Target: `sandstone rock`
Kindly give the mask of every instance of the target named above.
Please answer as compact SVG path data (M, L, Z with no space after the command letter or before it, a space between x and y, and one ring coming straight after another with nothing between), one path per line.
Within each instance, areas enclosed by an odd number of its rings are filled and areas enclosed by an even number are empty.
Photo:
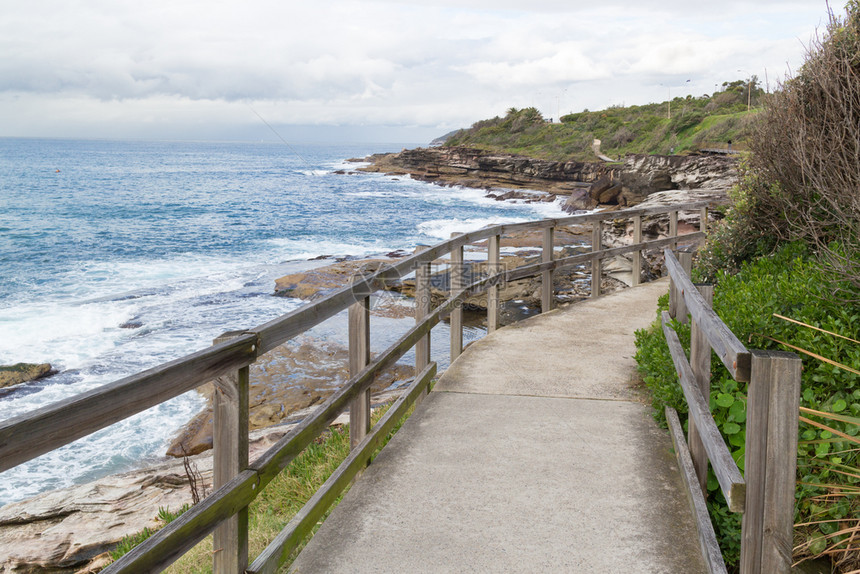
M18 363L10 366L0 366L0 388L11 386L35 380L52 374L52 366L47 363L40 364Z
M176 510L190 500L190 490L180 466L156 467L140 472L117 475L96 482L42 494L30 500L9 504L0 509L0 555L5 557L3 571L7 573L51 572L73 572L110 549L125 536L157 526L156 515L160 506Z
M275 294L279 296L285 296L308 300L318 299L348 284L351 278L356 274L371 273L376 271L383 265L390 263L390 259L363 259L351 261L342 261L326 266L284 276L276 280L275 289Z
M595 200L598 201L601 194L616 185L615 180L608 174L601 177L593 183L591 185L588 190L589 195Z
M606 205L619 203L619 196L623 189L620 184L615 183L599 193L596 198L598 204Z
M417 179L448 184L489 189L496 188L523 188L545 191L560 195L567 195L570 191L569 182L592 182L609 170L605 164L596 162L562 162L543 160L510 154L497 153L466 147L443 147L439 148L418 148L394 154L380 154L368 157L372 164L359 170L401 175L408 174Z
M568 213L574 214L579 211L584 211L594 209L598 205L596 200L591 196L588 190L584 189L579 189L572 192L563 205L563 209Z
M334 342L304 336L293 340L263 355L250 367L249 412L249 425L251 430L268 427L279 423L299 411L313 406L323 401L348 380L348 349ZM211 384L201 387L200 391L207 400L207 407L186 424L168 448L166 455L176 457L198 454L212 448L212 432L213 416L211 403L213 388ZM378 375L371 389L380 392L399 381L407 382L414 374L411 366L397 364Z
M727 157L691 155L687 156L669 156L638 154L628 154L620 173L620 181L623 188L617 202L622 205L636 205L655 192L679 189L704 189L726 191L734 184L737 176L737 159Z
M622 166L596 162L557 162L464 147L419 148L394 154L380 154L366 158L372 163L360 170L410 176L417 179L448 185L457 185L494 190L505 189L502 193L493 192L492 197L501 200L519 197L509 189L530 189L544 191L552 195L571 196L564 208L569 212L594 208L594 204L632 206L641 202L651 193L679 188L710 189L728 189L736 178L737 159L729 157L705 156L657 156L641 154L628 154ZM583 188L590 184L589 201L583 197Z

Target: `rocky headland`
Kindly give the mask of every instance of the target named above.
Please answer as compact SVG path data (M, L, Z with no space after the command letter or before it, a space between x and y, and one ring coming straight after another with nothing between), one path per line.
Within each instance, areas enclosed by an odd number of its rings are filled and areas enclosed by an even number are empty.
M359 171L378 172L393 175L406 175L424 181L490 190L495 199L523 199L527 201L554 201L559 196L566 197L564 208L569 212L592 209L600 205L632 206L641 203L652 193L680 189L719 191L724 193L734 182L737 176L737 161L734 157L706 155L666 156L629 153L621 162L604 162L552 161L465 147L437 147L406 150L397 153L372 155L366 158L355 158L355 162L370 162L369 166L359 167ZM522 192L527 190L545 192L544 197Z

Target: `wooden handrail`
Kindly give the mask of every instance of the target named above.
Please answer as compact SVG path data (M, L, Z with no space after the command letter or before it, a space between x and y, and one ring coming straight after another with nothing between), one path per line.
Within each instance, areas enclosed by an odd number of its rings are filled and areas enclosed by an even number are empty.
M430 262L447 253L453 248L499 235L530 229L548 229L556 226L698 209L706 206L708 202L692 202L668 207L638 208L492 226L458 236L381 269L358 283L344 287L329 296L247 331L244 336L202 350L70 398L0 422L0 472L74 441L194 388L234 369L251 364L255 359L299 334L342 311L371 290L375 290L411 272L419 262ZM533 267L536 274L590 261L594 254L561 259L522 268L505 276L506 282L530 276ZM672 238L604 250L597 255L602 258L647 248L671 244ZM692 240L704 237L701 232L680 236Z
M711 521L701 515L699 500L706 477L697 473L706 473L710 461L730 510L743 513L740 561L740 574L789 574L792 562L794 494L798 437L798 409L801 380L801 360L792 353L768 351L748 351L706 301L670 250L663 251L671 279L670 294L682 297L669 307L677 314L676 320L684 322L688 311L693 319L691 330L691 357L689 362L671 324L671 312L662 312L663 331L688 405L691 446L689 450L677 424L669 425L692 505L697 517L700 541L711 572L725 572L724 564L714 562L711 549L713 538ZM744 463L745 474L742 479L709 410L710 378L709 356L712 347L736 381L749 383L747 394ZM709 297L714 293L711 286L700 286ZM675 411L667 407L667 419ZM699 378L694 373L694 367L699 369Z
M359 373L348 381L310 415L272 446L235 479L205 499L206 505L200 504L194 506L155 535L111 565L106 572L133 572L150 571L167 566L209 534L219 523L246 505L324 430L328 427L354 398L373 383L375 375L396 362L441 320L441 316L468 297L469 288L459 291L421 321ZM484 279L476 284L486 284L490 279ZM237 507L236 499L243 503ZM166 557L156 559L152 556Z
M0 423L0 472L149 408L214 379L247 368L259 356L360 301L418 268L465 246L487 238L495 248L501 235L527 230L544 230L544 252L542 262L496 273L465 286L452 284L453 291L443 304L417 318L414 327L350 379L311 414L247 468L239 472L208 497L108 568L107 572L153 571L166 567L229 518L246 508L264 487L316 438L353 400L368 389L379 372L393 364L428 335L444 316L459 308L470 295L507 281L542 275L544 283L550 283L553 271L617 255L676 244L680 241L699 242L705 234L698 232L557 259L552 256L553 229L561 225L602 222L613 219L633 218L641 224L641 216L668 213L674 222L679 210L704 209L708 202L696 202L665 207L639 208L493 226L463 234L416 253L360 279L322 299L249 330L230 333L229 339L197 352L65 400ZM406 395L411 402L424 390L436 368L429 356ZM271 551L261 570L269 569L276 555L296 537L298 530L280 537L288 542ZM348 472L338 474L337 485L342 485L364 454L357 454L350 459ZM542 297L544 310L551 308L551 290L544 284ZM377 441L381 431L369 434L358 448L364 453L368 442ZM315 497L315 504L330 500L328 492ZM404 402L399 402L391 416L402 412ZM304 516L315 516L320 507L314 506ZM386 416L383 427L395 419Z
M403 417L410 406L426 388L436 373L436 363L430 363L423 371L416 376L413 382L390 408L375 427L338 467L320 488L258 557L246 571L249 574L274 574L315 525L329 507L369 459L371 455L397 422Z
M663 330L688 407L688 414L695 422L696 427L730 510L739 513L744 512L745 498L745 483L740 471L718 429L708 406L708 400L703 396L696 383L692 370L676 333L671 326L671 319L667 311L663 311L661 317Z
M734 333L727 327L703 298L683 269L671 250L665 248L664 253L667 270L678 291L684 299L688 311L706 336L712 347L723 363L735 379L739 382L748 382L750 378L750 353Z
M0 471L7 470L35 457L60 447L197 387L217 377L254 362L256 357L257 335L245 334L235 339L215 345L189 355L7 420L0 423Z

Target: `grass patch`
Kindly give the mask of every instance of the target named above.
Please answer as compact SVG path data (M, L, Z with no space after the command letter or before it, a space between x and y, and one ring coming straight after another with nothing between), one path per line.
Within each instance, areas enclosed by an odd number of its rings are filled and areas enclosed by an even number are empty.
M561 122L547 123L535 108L509 109L507 115L477 122L471 128L455 133L444 145L460 145L557 161L593 161L597 159L592 148L594 139L601 139L601 153L618 159L628 153L677 154L705 147L726 147L731 140L735 149L742 148L751 134L758 110L747 111L747 90L750 86L743 81L724 84L722 91L699 97L674 98L671 103L671 118L667 117L670 103L666 102L636 106L615 106L599 111L585 111L562 116ZM753 82L751 103L754 107L763 91Z
M260 492L249 508L249 555L253 561L277 535L337 468L349 454L349 425L333 427L325 432L312 443ZM208 573L212 571L212 536L210 535L164 571L175 574ZM140 533L123 541L120 546L124 551L113 556L114 560L156 532L150 531ZM413 406L394 427L374 454L373 459L413 411ZM390 405L386 405L375 410L372 416L372 424L376 423L387 411ZM305 545L305 540L285 564L284 570ZM341 501L339 496L332 509ZM323 520L314 528L315 532ZM330 508L323 519L329 515Z

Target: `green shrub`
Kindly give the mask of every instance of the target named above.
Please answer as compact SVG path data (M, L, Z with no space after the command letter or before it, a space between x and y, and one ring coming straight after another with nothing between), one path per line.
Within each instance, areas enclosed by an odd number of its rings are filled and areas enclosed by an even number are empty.
M626 107L614 106L598 111L587 111L562 115L559 123L546 123L535 108L510 108L503 119L498 117L475 122L470 129L462 130L446 141L445 146L462 145L502 152L516 153L549 160L566 161L570 160L596 161L591 145L594 139L602 140L602 152L617 158L629 153L679 153L695 149L703 142L730 135L735 143L739 143L749 135L752 122L746 119L757 114L747 112L745 95L748 84L744 79L724 85L744 93L732 93L728 99L718 97L726 92L698 98L675 98L672 102L672 118L667 118L668 102ZM754 100L758 89L754 83ZM718 99L729 104L715 103ZM703 130L706 134L698 136Z
M860 204L857 200L860 183L860 26L860 2L850 1L843 19L832 15L824 36L812 40L804 63L796 77L787 80L765 102L762 118L750 140L751 168L755 170L759 184L750 186L746 193L755 199L755 218L768 233L783 240L804 240L817 250L819 260L829 271L827 278L849 288L836 294L845 301L860 302Z
M751 170L745 160L739 166L740 182L728 191L732 201L725 214L725 218L711 224L706 242L698 252L697 281L716 282L721 275L738 273L742 264L760 256L772 253L777 245L777 239L757 217L757 194L750 192L753 188L768 185L756 172Z
M718 272L713 308L733 332L750 348L788 350L772 339L782 341L860 369L860 346L774 317L775 313L856 339L860 328L860 308L840 304L830 297L829 285L820 267L802 243L791 243L780 248L775 253L741 265L737 273ZM799 450L799 477L805 485L798 488L797 522L805 522L814 516L839 517L849 510L860 511L858 501L823 502L815 498L824 494L824 488L809 485L836 480L860 487L860 477L840 475L825 464L857 465L858 456L847 441L836 441L824 431L804 423L799 430L804 441ZM687 408L658 322L650 328L636 332L636 360L644 381L652 392L655 418L665 424L663 411L666 405L675 408L686 426ZM801 405L815 410L860 415L860 376L804 355ZM710 405L714 418L739 466L743 471L746 413L746 385L736 383L715 356L712 362ZM711 474L708 481L711 514L727 563L735 563L739 556L740 519L726 510L715 477ZM858 426L836 421L829 423L835 430L856 437ZM683 345L689 347L689 325L674 324ZM820 525L821 532L825 534L837 524L831 522Z

